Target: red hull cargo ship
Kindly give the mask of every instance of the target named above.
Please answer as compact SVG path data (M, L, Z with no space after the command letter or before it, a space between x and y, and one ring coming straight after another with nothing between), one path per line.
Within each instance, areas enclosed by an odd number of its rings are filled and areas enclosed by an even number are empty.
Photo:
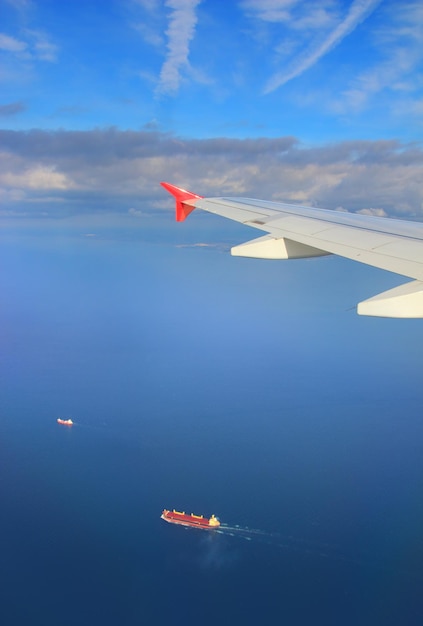
M164 509L161 516L162 519L170 523L186 526L212 530L218 528L220 525L220 521L213 515L209 518L192 514L188 515L183 512L179 512L175 510L171 511Z

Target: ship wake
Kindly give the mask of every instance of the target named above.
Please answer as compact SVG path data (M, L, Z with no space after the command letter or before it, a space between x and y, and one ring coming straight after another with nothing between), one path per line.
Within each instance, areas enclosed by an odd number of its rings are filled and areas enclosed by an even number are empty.
M233 525L222 523L219 529L213 532L249 541L253 541L268 545L274 548L309 556L339 561L347 561L361 566L363 562L342 554L337 546L322 542L316 542L298 538L290 535L285 535L275 532L270 532L245 526Z

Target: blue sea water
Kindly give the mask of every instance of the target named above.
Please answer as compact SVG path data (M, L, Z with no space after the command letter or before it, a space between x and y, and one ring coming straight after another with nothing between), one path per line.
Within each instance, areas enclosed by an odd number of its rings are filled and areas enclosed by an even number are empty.
M390 276L334 258L283 265L234 259L216 249L179 247L168 232L150 231L147 240L124 232L90 237L58 230L45 234L8 231L2 237L1 262L0 537L1 624L43 626L166 624L286 624L290 626L415 626L423 624L423 489L421 351L422 327L419 321L361 319L347 308L359 299L390 286ZM211 533L168 525L159 518L163 507L217 515L229 526L244 529ZM55 424L58 416L74 418L72 430Z

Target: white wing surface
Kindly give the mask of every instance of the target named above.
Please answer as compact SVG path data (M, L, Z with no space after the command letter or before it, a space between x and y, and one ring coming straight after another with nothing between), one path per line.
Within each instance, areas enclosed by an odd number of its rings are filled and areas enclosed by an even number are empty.
M334 254L396 273L414 280L357 304L357 312L362 315L410 318L423 317L423 223L417 223L385 218L346 213L316 208L244 198L205 198L166 183L161 183L176 199L176 219L181 222L196 208L207 211L264 231L266 235L232 248L231 255L271 259L302 258Z

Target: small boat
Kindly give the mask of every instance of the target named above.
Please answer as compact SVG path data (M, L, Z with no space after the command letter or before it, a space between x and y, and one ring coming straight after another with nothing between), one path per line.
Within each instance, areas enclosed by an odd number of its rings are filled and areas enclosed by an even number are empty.
M180 525L205 529L210 530L216 529L220 526L220 522L218 518L213 515L209 518L204 517L203 515L185 514L185 512L179 512L175 510L171 511L164 509L160 518L167 522Z
M73 425L73 423L72 419L64 419L58 418L56 422L62 425L71 426Z

